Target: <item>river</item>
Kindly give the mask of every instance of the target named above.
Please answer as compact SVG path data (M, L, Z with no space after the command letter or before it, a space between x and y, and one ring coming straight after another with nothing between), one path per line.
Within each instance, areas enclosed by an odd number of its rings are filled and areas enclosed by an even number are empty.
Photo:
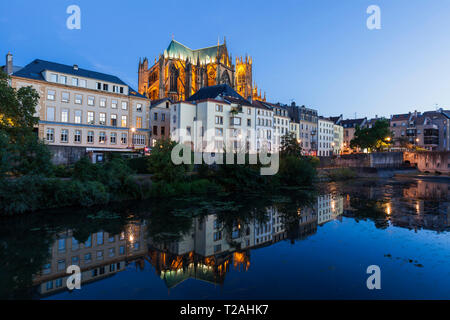
M450 299L450 240L449 179L393 178L322 184L315 192L304 192L280 196L196 198L121 203L100 208L54 210L0 219L0 298L7 299ZM78 265L81 271L81 288L70 291L66 288L67 277L66 270L71 265ZM372 265L379 266L381 289L369 290L366 283L369 276L367 268Z

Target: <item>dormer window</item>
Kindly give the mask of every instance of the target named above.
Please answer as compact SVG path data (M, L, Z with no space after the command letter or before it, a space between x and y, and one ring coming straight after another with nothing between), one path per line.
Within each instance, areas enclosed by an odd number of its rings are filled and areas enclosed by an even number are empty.
M67 84L67 77L65 76L60 76L59 79L60 84L65 84L63 85Z
M108 84L103 84L103 89L104 91L108 91Z
M100 82L97 82L97 89L100 90L101 90L102 87Z
M124 92L124 88L122 87L120 87L120 93L123 94Z
M57 83L58 81L58 75L56 74L51 74L50 79L51 82Z
M72 78L72 85L74 86L78 86L78 78Z
M113 87L113 92L115 93L119 93L119 87L115 85Z

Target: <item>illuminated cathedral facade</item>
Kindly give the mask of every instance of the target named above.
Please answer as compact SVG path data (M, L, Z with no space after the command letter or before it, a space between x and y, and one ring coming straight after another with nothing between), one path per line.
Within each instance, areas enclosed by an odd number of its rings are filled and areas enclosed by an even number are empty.
M252 57L237 58L234 65L231 56L228 52L225 38L222 44L218 43L214 46L193 50L174 40L171 41L167 49L155 61L153 66L149 67L148 59L140 60L138 70L138 92L153 100L169 98L173 101L183 101L187 99L201 88L221 84L228 84L246 99L250 98L266 101L266 96L262 96L261 92L253 82L252 75Z

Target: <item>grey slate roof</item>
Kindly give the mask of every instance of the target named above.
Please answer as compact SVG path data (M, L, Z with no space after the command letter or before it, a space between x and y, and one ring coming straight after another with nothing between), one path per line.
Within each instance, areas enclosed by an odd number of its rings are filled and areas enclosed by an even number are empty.
M111 75L89 70L85 69L79 68L75 70L73 66L71 66L39 59L35 59L35 60L19 70L13 73L13 77L14 76L37 80L46 81L43 77L43 72L47 70L50 71L58 72L75 76L88 78L117 84L129 87L129 95L142 98L147 98L130 87L118 77Z
M227 84L221 84L202 88L193 95L186 100L189 101L196 101L208 99L216 99L222 97L226 100L226 97L231 97L230 102L243 104L248 105L252 105L249 101L245 99Z

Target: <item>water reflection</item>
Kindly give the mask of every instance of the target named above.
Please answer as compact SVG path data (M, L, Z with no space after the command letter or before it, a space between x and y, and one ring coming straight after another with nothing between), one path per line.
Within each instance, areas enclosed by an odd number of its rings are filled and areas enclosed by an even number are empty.
M58 215L54 212L11 219L0 225L0 271L2 287L0 293L1 298L39 298L51 296L66 290L66 268L70 265L79 265L82 271L82 285L106 280L130 267L141 270L149 263L168 289L172 289L189 278L222 286L230 270L244 272L252 268L251 251L270 246L282 241L293 243L306 239L317 232L330 221L341 221L343 217L374 221L376 228L386 228L391 225L417 230L426 229L442 232L449 229L450 221L447 183L418 180L412 181L390 180L326 185L319 194L307 193L260 199L200 199L180 200L170 204L152 203L126 204L93 214L92 210L80 211Z

